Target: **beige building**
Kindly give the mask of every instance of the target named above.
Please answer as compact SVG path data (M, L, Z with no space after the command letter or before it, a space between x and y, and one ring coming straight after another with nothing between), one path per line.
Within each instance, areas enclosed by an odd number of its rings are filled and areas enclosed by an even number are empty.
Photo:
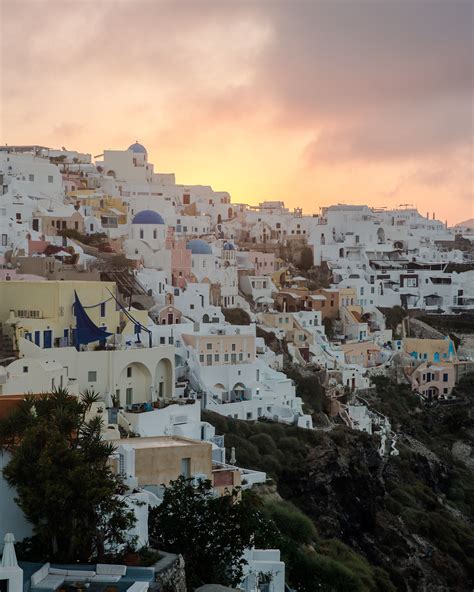
M169 485L170 481L175 480L181 475L188 478L199 476L204 479L212 479L212 443L174 436L156 437L120 439L116 442L117 452L120 456L121 466L125 472L127 477L132 476L136 478L139 486L154 486Z
M158 488L162 486L168 486L171 482L182 476L186 478L197 478L211 481L216 492L221 495L225 492L241 485L241 475L240 470L231 466L212 462L212 444L208 442L175 436L161 436L159 437L131 438L116 441L116 457L112 467L116 472L121 472L126 480L133 479L138 486Z
M32 230L37 230L48 236L56 236L60 230L75 230L83 234L85 230L84 218L77 210L70 214L59 215L53 211L50 212L44 211L33 214Z

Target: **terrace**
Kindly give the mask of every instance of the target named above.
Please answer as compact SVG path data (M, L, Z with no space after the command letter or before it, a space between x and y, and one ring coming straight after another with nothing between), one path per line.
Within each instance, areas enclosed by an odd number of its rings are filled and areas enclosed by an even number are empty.
M43 591L68 592L147 592L150 583L154 581L154 567L130 567L123 565L111 565L103 564L85 565L77 564L73 565L65 564L45 564L25 562L18 562L23 571L24 581L23 592L38 592Z

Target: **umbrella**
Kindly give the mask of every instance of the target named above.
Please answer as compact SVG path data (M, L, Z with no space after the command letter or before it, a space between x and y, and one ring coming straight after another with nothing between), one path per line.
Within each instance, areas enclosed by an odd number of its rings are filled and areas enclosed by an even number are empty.
M4 546L1 566L7 568L14 567L18 567L14 545L15 539L13 533L7 533L4 538Z

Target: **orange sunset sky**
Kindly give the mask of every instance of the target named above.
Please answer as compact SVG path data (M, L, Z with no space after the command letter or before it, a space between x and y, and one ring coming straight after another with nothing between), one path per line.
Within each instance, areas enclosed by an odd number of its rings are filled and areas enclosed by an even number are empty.
M157 172L175 172L178 183L208 184L231 193L233 201L255 203L265 200L284 200L289 207L302 206L307 214L332 203L366 203L374 206L411 204L452 224L474 216L473 169L474 124L473 99L474 45L474 2L461 0L236 1L84 0L0 0L1 75L0 142L11 144L38 144L99 154L105 149L123 149L136 140L145 145Z

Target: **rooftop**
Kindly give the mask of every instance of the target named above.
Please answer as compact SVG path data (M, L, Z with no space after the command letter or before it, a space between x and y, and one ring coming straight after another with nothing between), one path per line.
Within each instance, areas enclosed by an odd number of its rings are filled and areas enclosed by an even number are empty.
M176 436L159 436L155 437L126 438L115 441L116 446L126 445L136 449L164 448L182 446L192 446L201 445L206 443L185 438Z

